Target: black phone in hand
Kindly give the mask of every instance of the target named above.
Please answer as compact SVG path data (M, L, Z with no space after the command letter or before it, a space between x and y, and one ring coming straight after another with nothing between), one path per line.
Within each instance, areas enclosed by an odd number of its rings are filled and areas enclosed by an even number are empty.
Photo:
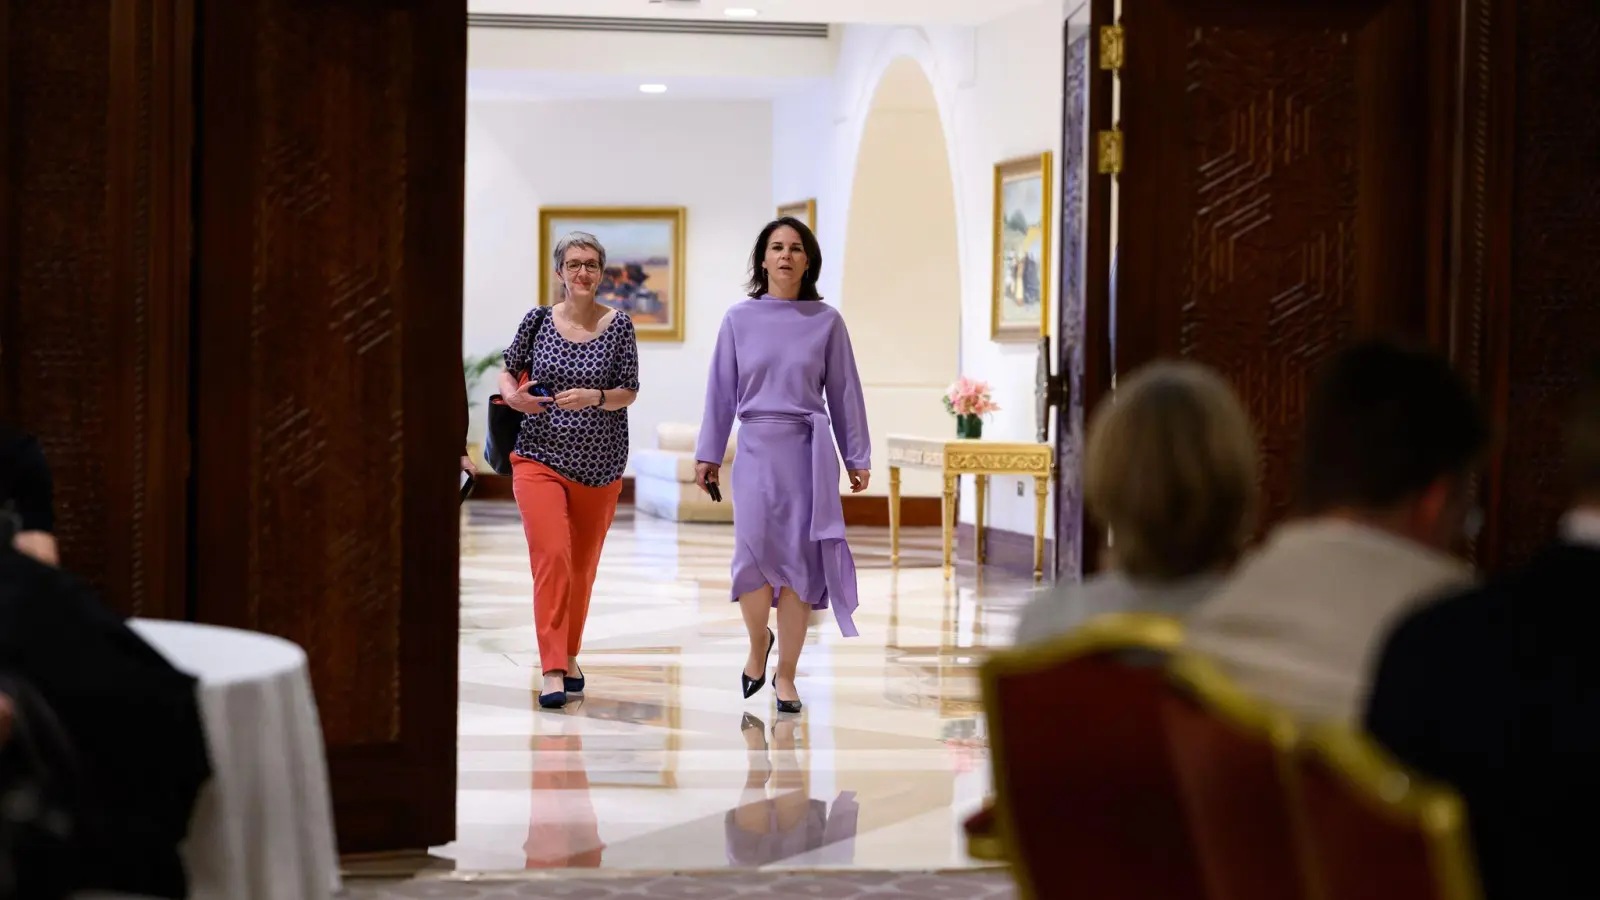
M708 494L713 501L718 503L722 502L721 492L717 482L706 480L706 487Z
M553 392L549 386L537 383L530 383L527 388L530 395L533 396L553 399Z

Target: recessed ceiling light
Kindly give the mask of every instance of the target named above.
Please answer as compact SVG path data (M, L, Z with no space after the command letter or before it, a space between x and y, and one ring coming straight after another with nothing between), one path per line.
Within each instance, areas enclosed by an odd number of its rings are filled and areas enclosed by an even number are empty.
M665 93L667 90L667 86L663 84L640 84L639 89L642 93L656 94Z
M726 16L743 18L754 17L758 15L758 10L746 7L734 7L723 10Z

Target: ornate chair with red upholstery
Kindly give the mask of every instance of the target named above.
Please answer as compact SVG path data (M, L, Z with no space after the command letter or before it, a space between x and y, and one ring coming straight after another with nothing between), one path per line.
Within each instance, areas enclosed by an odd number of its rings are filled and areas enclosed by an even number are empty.
M1347 728L1328 726L1313 732L1292 759L1297 793L1303 807L1304 841L1321 900L1480 900L1481 891L1468 835L1464 805L1453 789L1424 780L1403 768L1365 736Z
M1168 665L1173 690L1164 698L1163 708L1170 747L1202 873L1211 900L1302 900L1308 896L1308 878L1294 828L1291 773L1292 757L1299 735L1291 716L1244 693L1206 658L1181 652Z
M1156 616L1115 614L1093 620L1048 646L1000 652L984 664L982 677L995 786L994 829L1024 898L1093 898L1097 900L1203 900L1204 895L1162 723L1161 698L1167 689L1164 662L1182 640L1182 626L1174 620Z

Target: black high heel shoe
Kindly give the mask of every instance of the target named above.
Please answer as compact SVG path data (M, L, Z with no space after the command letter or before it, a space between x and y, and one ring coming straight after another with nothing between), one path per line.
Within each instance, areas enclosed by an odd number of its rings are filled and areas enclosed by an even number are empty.
M760 765L764 766L766 770L760 782L764 785L770 780L772 773L772 765L770 761L769 749L765 734L765 725L761 719L745 711L741 719L741 732L747 739L752 733L761 739L761 754ZM753 775L757 769L757 763L753 760L750 764L750 770ZM747 756L758 751L752 749L748 751Z
M768 627L769 643L763 662L763 668L761 678L753 679L741 671L741 681L744 698L748 699L760 691L766 682L766 674L769 658L775 644L775 633Z
M776 703L776 708L779 713L792 714L797 714L801 712L803 707L802 701L798 699L792 700L785 700L777 696L776 680L774 679L773 686Z

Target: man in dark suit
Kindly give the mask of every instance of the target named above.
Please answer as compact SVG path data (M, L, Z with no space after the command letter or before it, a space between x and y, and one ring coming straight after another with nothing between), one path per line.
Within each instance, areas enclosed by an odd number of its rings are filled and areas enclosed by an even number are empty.
M1559 538L1528 565L1485 586L1422 609L1397 625L1381 655L1366 716L1367 729L1402 761L1457 788L1465 798L1487 898L1600 898L1600 866L1595 866L1594 813L1600 809L1600 361L1596 361L1580 390L1567 427L1566 451L1576 493Z

